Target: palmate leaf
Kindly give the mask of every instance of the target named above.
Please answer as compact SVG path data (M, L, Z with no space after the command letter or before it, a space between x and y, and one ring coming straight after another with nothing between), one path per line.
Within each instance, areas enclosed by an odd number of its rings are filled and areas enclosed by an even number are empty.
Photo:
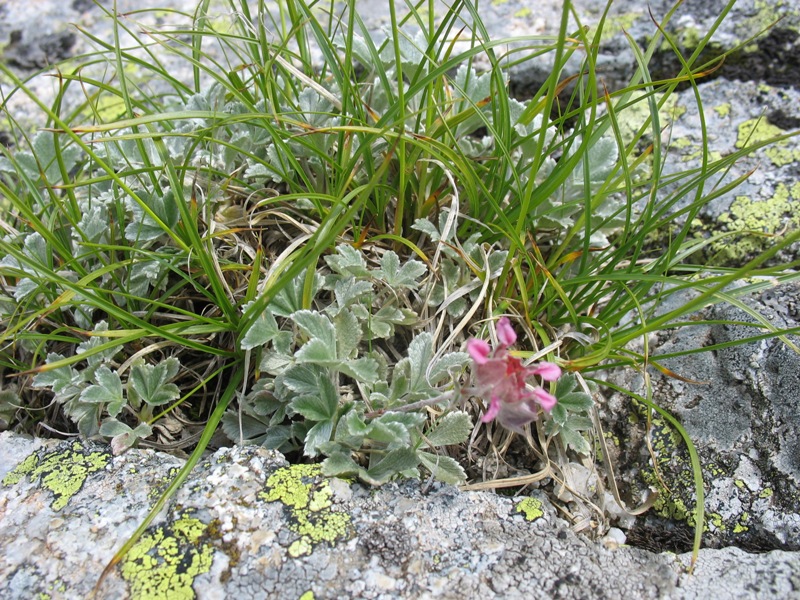
M304 439L304 455L311 457L317 456L320 452L320 446L326 442L330 441L333 430L333 422L329 420L317 422L307 432Z
M111 417L116 417L122 409L125 404L125 399L121 380L117 372L111 370L107 366L103 365L98 368L94 374L94 379L97 383L89 386L81 393L80 398L81 402L98 403L107 403L106 410Z
M152 429L150 425L146 423L140 423L133 429L126 424L113 418L105 420L100 427L99 433L104 436L108 437L112 437L111 444L112 451L114 455L118 455L134 445L137 440L149 437L152 433Z
M471 420L468 414L462 411L454 411L446 414L438 420L431 430L426 433L425 440L430 446L441 446L459 444L465 441L469 436L473 428Z
M140 200L145 203L162 222L163 226L150 216L137 201L132 198L126 200L127 207L133 214L133 221L125 228L125 238L130 241L148 241L156 239L174 229L177 224L180 214L173 191L167 191L162 197L150 191L137 190L137 195Z
M373 485L381 485L385 483L395 476L407 472L416 468L420 461L420 459L414 450L407 448L400 448L389 452L376 464L365 471L362 469L360 472L361 479Z
M135 408L143 402L150 406L159 406L177 399L180 395L180 390L176 385L167 382L177 374L180 367L180 363L177 358L170 357L155 365L150 365L141 361L133 365L128 382L128 394Z
M336 254L325 257L325 261L332 270L344 276L350 275L358 277L368 277L370 273L365 260L360 251L349 245L340 245L336 247Z
M369 339L379 338L383 339L388 338L394 335L395 325L412 325L418 321L419 317L414 311L404 308L399 308L391 304L385 304L373 315L365 315L366 324L368 329Z
M265 345L280 333L279 327L272 313L269 309L265 309L251 325L240 340L240 345L241 349L246 350ZM242 311L246 312L248 308L252 303L248 303L242 307Z
M390 287L394 289L416 289L419 285L418 279L426 273L427 269L424 263L413 259L408 259L401 267L398 255L392 251L387 251L381 259L381 268L378 276Z
M430 471L434 478L447 484L458 485L462 483L466 480L466 473L459 463L451 457L442 455L436 455L423 451L417 453L423 466Z
M306 335L313 339L317 339L331 349L334 359L336 355L336 331L334 326L330 319L325 315L314 311L306 310L301 310L292 314L291 318Z
M339 405L339 395L333 383L327 375L321 373L316 376L316 388L315 393L302 395L297 397L290 402L291 409L308 419L315 421L333 420Z

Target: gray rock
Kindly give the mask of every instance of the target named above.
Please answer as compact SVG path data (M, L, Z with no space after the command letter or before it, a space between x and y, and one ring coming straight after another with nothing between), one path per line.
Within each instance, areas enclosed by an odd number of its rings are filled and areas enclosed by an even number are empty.
M437 485L425 490L417 482L394 483L379 489L321 477L313 465L288 466L280 454L255 448L219 450L201 462L177 494L101 586L101 597L126 598L178 597L191 598L269 597L292 598L523 598L532 594L553 598L702 598L712 574L721 598L756 598L768 593L786 597L797 587L798 554L777 552L753 557L737 550L703 551L694 576L686 575L687 555L655 554L625 546L612 550L571 533L544 496L513 498ZM86 598L119 545L127 540L183 462L163 453L135 450L114 458L105 447L75 442L42 442L3 432L0 436L0 545L0 597L24 600L44 593L53 598Z
M671 378L651 369L654 402L677 418L697 447L706 483L706 544L713 547L733 545L756 551L776 549L800 550L800 448L796 433L800 425L800 356L778 339L766 339L729 347L724 345L754 336L764 331L744 324L757 322L751 314L728 304L704 309L698 316L718 323L663 331L651 339L652 359L676 375ZM660 489L661 495L653 513L642 518L633 536L649 538L666 528L667 535L678 535L682 528L667 525L662 519L681 521L693 526L695 500L692 473L685 447L679 436L656 415L649 430L657 469L654 465L644 438L648 426L643 408L620 394L613 394L603 409L603 418L613 433L620 464L624 465L619 476L634 490L643 491L647 486ZM743 299L744 305L764 316L776 328L797 328L799 285L787 285ZM613 381L639 393L643 388L643 377L630 371L614 374ZM718 350L663 359L659 356L721 344ZM798 344L797 336L789 336L789 341Z

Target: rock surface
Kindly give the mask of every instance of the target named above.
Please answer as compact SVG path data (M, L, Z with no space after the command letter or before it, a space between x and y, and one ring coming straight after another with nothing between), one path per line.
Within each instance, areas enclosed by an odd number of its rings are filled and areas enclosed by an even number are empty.
M717 598L786 597L800 588L800 555L790 553L749 556L736 549L703 552L694 575L685 574L688 555L657 554L626 547L611 550L571 533L545 497L512 498L436 485L426 490L414 481L372 489L353 483L322 478L314 465L288 465L280 454L252 448L219 450L201 462L179 492L101 585L99 598L233 598L237 597L324 598L519 598L531 595L554 598L704 598L713 589ZM26 599L43 595L52 598L86 598L116 550L130 536L183 462L166 454L136 449L114 458L106 447L70 442L44 442L6 433L0 435L0 548L0 598Z
M724 345L759 334L753 314L729 305L717 305L697 314L713 323L661 331L650 340L651 359L676 375L668 377L652 369L653 401L678 418L697 447L706 483L706 545L719 547L733 545L755 551L778 549L800 551L800 446L795 432L800 428L800 403L798 399L800 360L797 353L779 339L766 339L729 347ZM648 429L644 407L621 394L613 394L603 408L603 419L609 426L622 468L620 475L633 489L660 488L662 493L654 511L640 522L636 535L651 539L662 526L678 534L663 518L694 525L694 487L688 454L679 436L656 414L649 429L657 469L653 468L644 435ZM743 306L761 315L776 328L794 328L798 326L800 289L795 283L742 298ZM618 384L639 394L643 391L642 375L622 370L611 378ZM720 344L720 349L670 358L660 356ZM789 336L789 342L797 344L797 336ZM635 416L637 423L631 426L629 415ZM651 465L641 471L636 465Z

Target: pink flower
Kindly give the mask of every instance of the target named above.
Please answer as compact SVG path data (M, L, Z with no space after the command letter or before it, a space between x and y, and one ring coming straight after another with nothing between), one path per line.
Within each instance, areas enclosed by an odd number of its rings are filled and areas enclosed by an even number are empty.
M511 430L521 432L523 427L537 418L542 411L550 412L557 402L556 398L540 387L529 389L526 380L536 375L545 381L556 381L561 375L561 369L553 363L542 362L533 367L524 367L519 359L509 354L508 347L516 341L517 337L508 319L504 317L497 322L497 335L499 344L493 351L486 341L474 338L467 341L467 350L474 362L473 368L475 383L473 390L475 394L489 400L489 405L481 420L486 423L496 418L500 424Z

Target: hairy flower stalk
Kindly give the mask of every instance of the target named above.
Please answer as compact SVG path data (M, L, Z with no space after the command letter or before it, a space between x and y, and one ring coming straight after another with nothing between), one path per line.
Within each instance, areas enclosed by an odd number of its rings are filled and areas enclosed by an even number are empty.
M515 343L517 337L507 317L502 317L497 324L498 346L493 350L486 341L473 338L467 341L467 350L474 363L473 371L475 382L472 393L483 398L489 398L489 406L481 420L485 423L495 419L506 428L521 433L524 426L537 418L542 411L549 412L555 405L558 399L540 387L529 388L526 379L537 376L546 381L556 381L561 375L561 369L553 363L542 362L532 367L525 367L518 358L512 356L507 349Z

